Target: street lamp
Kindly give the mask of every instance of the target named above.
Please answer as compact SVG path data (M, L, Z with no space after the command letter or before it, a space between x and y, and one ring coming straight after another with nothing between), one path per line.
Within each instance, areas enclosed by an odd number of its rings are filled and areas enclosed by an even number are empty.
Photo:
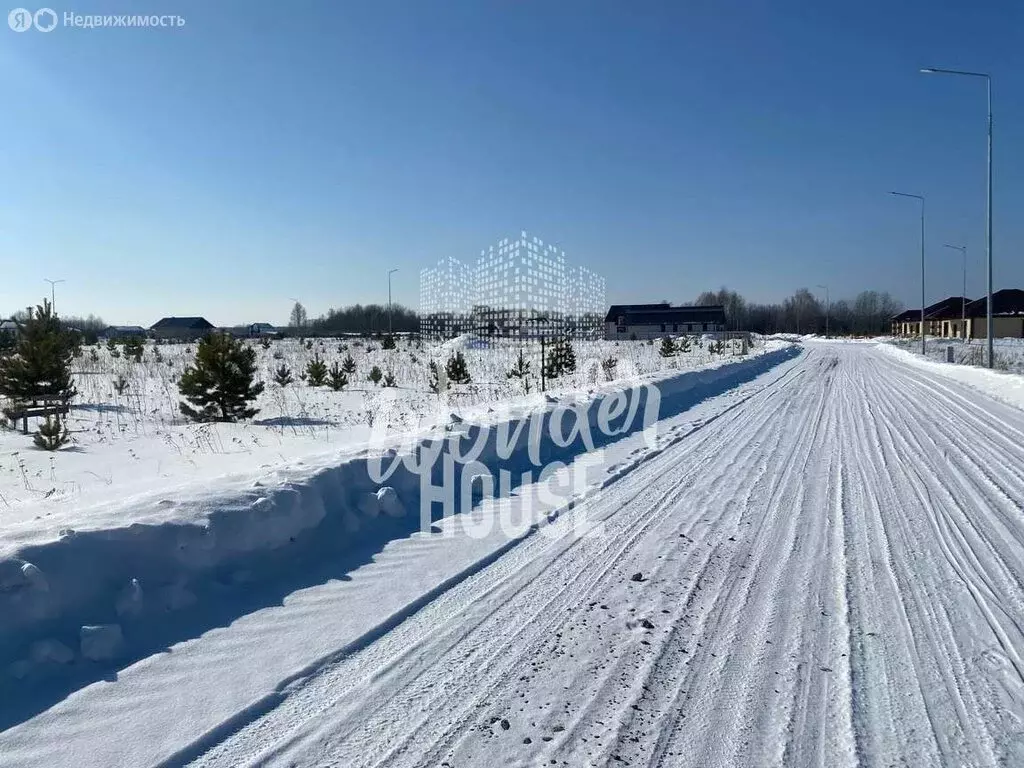
M920 72L928 74L941 74L984 78L986 82L987 100L987 211L986 219L987 279L986 329L987 345L987 367L992 368L994 364L992 305L993 281L992 236L993 231L992 218L992 147L993 126L991 77L988 73L983 73L937 68L922 68Z
M945 244L943 247L961 251L963 259L963 283L962 306L962 334L966 334L966 314L967 276L967 250L966 246L961 246Z
M387 272L388 280L388 306L389 328L389 336L393 336L392 317L392 304L391 281L391 276L393 273L398 271L398 268L392 268Z
M825 325L826 339L829 338L829 317L830 305L829 290L827 285L819 284L815 287L823 288L826 293L826 304Z
M55 285L66 281L62 279L53 280L44 278L44 282L48 282L51 286L51 312L55 312Z
M925 310L926 306L925 291L925 198L920 195L898 192L894 191L889 193L896 196L912 198L919 200L921 204L921 292L922 296L921 321L920 329L921 337L921 354L925 355Z

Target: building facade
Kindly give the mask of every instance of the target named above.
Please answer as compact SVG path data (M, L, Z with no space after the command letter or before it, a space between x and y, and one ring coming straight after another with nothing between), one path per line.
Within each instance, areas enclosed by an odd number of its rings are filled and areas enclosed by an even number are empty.
M439 341L455 337L470 331L472 324L472 315L474 299L473 271L469 266L453 257L447 257L438 262L436 266L422 269L420 275L420 324L422 337L427 340Z
M605 315L605 338L611 340L652 339L668 335L705 334L717 335L726 332L726 314L723 306L673 306L667 303L658 304L612 305Z
M444 258L434 267L420 270L420 311L421 333L426 340L438 341L469 333L481 344L517 343L521 340L567 334L580 338L600 337L605 303L605 281L602 275L580 265L568 264L564 250L522 230L518 237L506 237L482 250L472 267L453 257Z

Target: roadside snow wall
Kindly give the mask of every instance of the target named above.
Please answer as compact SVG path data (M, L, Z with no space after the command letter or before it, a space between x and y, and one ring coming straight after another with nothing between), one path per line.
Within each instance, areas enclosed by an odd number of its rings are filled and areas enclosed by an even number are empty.
M557 461L566 462L654 423L658 420L681 413L699 402L750 380L801 353L795 346L704 370L687 372L649 383L607 385L603 391L512 415L497 414L494 423L476 424L454 419L446 426L402 444L350 453L329 466L296 468L275 472L239 493L180 501L155 498L134 501L130 519L153 521L104 530L68 531L52 542L24 548L0 562L0 701L9 685L21 688L56 678L86 680L224 623L250 610L284 598L290 590L338 575L340 561L357 568L389 541L431 527L431 522L461 512L465 505L461 492L463 473L507 472L516 488L525 473ZM421 486L429 480L437 491L422 520ZM428 470L415 470L426 458Z

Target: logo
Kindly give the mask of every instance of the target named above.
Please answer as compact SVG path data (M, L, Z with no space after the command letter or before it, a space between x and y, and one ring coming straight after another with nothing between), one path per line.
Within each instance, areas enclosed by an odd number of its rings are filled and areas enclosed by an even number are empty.
M33 14L25 8L17 8L10 11L8 17L8 23L11 29L17 32L24 32L31 28L33 21Z
M51 8L41 8L34 14L34 24L37 29L42 32L48 32L53 30L57 25L57 15Z
M15 8L9 12L8 19L9 28L17 32L26 32L34 26L38 31L45 32L51 31L59 24L56 12L49 8L41 8L34 13L24 8Z

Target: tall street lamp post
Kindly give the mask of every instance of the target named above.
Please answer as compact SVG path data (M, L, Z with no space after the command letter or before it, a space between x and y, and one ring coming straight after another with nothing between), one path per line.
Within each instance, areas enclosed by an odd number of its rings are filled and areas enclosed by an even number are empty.
M391 275L399 269L397 268L393 268L388 271L388 308L389 330L389 336L393 336L392 315L392 303L391 280Z
M993 194L992 171L993 122L991 76L985 73L935 68L921 68L921 72L927 74L940 74L984 78L987 92L987 202L986 227L987 273L986 329L987 347L987 366L992 369L994 362L992 304L993 280L992 235L993 231L992 218L992 198Z
M966 307L967 285L967 250L966 246L961 246L944 244L944 247L960 251L963 258L963 282L962 305L962 327L961 334L966 335Z
M66 281L62 279L53 280L44 278L44 281L51 285L51 312L55 312L55 285Z
M924 196L894 191L889 193L896 196L912 198L919 200L921 205L920 221L921 225L921 317L920 325L921 345L921 353L924 357L926 348L925 317L926 300L925 295L925 200Z
M827 285L822 284L818 284L817 287L825 289L826 295L825 329L826 338L829 338L829 322L830 306L829 289Z

